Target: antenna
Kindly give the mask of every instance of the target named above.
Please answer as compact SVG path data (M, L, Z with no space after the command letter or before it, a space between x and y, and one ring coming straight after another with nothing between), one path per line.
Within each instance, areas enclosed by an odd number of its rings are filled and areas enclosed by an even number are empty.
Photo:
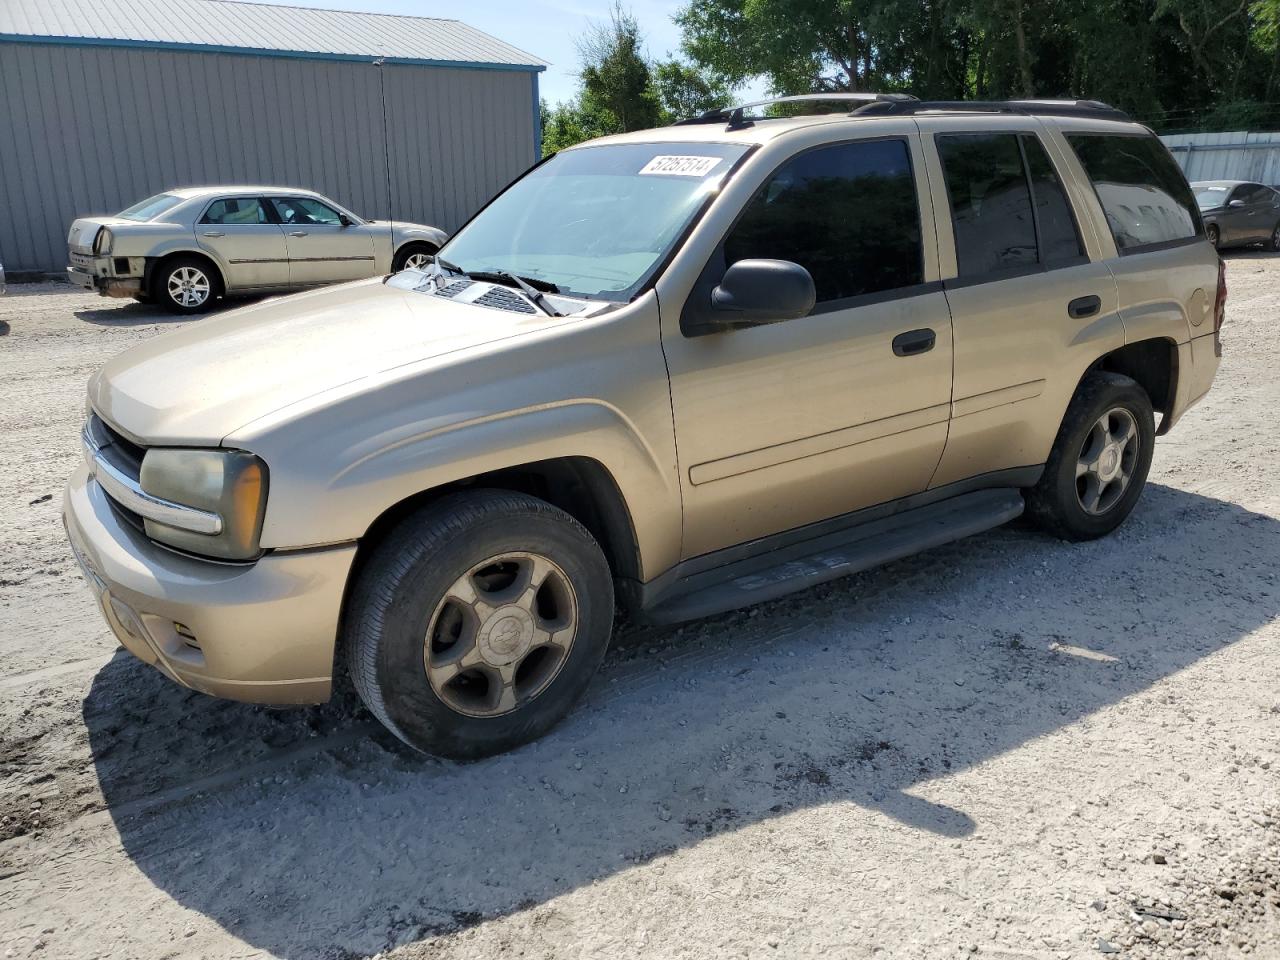
M383 69L385 62L385 57L379 57L371 63L378 69L380 100L382 118L385 172L386 182L386 192L388 207L388 221L391 233L391 242L393 254L395 249L394 222L394 212L392 199L391 163L389 145L389 132L385 88L385 77Z

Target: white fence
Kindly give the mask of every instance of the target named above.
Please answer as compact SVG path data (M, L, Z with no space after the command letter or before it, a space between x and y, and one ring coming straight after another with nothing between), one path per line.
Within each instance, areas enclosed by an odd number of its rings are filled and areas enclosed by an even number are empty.
M1241 132L1168 135L1161 138L1169 148L1190 180L1241 180L1258 182L1280 187L1280 132Z

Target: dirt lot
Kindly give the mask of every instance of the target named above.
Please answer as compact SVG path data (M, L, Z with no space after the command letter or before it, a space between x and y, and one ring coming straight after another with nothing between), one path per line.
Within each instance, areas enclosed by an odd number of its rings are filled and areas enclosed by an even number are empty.
M1242 253L1229 258L1231 293L1224 362L1212 395L1158 446L1150 488L1127 526L1104 542L1071 546L1013 527L752 610L663 631L625 630L583 706L549 738L513 754L465 767L424 760L401 749L350 704L277 712L187 694L114 648L72 563L58 520L61 485L77 458L84 380L105 357L179 323L146 307L100 300L59 286L14 287L0 305L0 949L5 957L412 958L491 957L1095 957L1280 957L1280 352L1280 259Z

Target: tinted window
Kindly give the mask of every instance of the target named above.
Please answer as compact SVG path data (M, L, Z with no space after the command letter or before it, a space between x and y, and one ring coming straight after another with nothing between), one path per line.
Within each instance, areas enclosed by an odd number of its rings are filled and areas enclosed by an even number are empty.
M212 224L264 224L269 222L266 211L261 201L255 198L220 199L211 204L201 222Z
M1075 151L1094 186L1120 251L1131 251L1155 244L1195 237L1201 230L1196 202L1187 181L1171 155L1154 135L1128 136L1093 134L1069 134L1066 138Z
M814 278L819 303L915 285L923 281L919 207L906 141L896 139L842 144L813 150L797 156L776 171L751 200L724 243L726 265L748 258L786 259L804 266Z
M1024 134L1020 138L1028 168L1034 205L1040 260L1048 266L1082 257L1084 252L1071 208L1060 180L1042 144L1036 136Z
M310 198L272 198L271 201L275 208L282 223L297 225L340 225L341 221L338 212L328 205Z
M1274 192L1268 187L1256 184L1248 184L1243 189L1243 194L1242 198L1248 203L1271 203L1274 199Z
M965 134L961 135L941 135L936 138L950 201L959 276L963 278L1034 266L1038 259L1031 195L1016 134Z

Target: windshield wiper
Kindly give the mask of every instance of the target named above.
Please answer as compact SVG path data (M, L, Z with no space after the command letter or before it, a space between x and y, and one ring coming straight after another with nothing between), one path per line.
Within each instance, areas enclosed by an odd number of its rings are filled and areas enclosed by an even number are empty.
M552 306L541 291L525 278L504 271L492 270L478 270L464 273L470 279L498 282L515 286L523 292L528 299L548 316L561 317L565 315ZM534 281L550 288L550 292L558 292L558 288L555 284L544 281Z

